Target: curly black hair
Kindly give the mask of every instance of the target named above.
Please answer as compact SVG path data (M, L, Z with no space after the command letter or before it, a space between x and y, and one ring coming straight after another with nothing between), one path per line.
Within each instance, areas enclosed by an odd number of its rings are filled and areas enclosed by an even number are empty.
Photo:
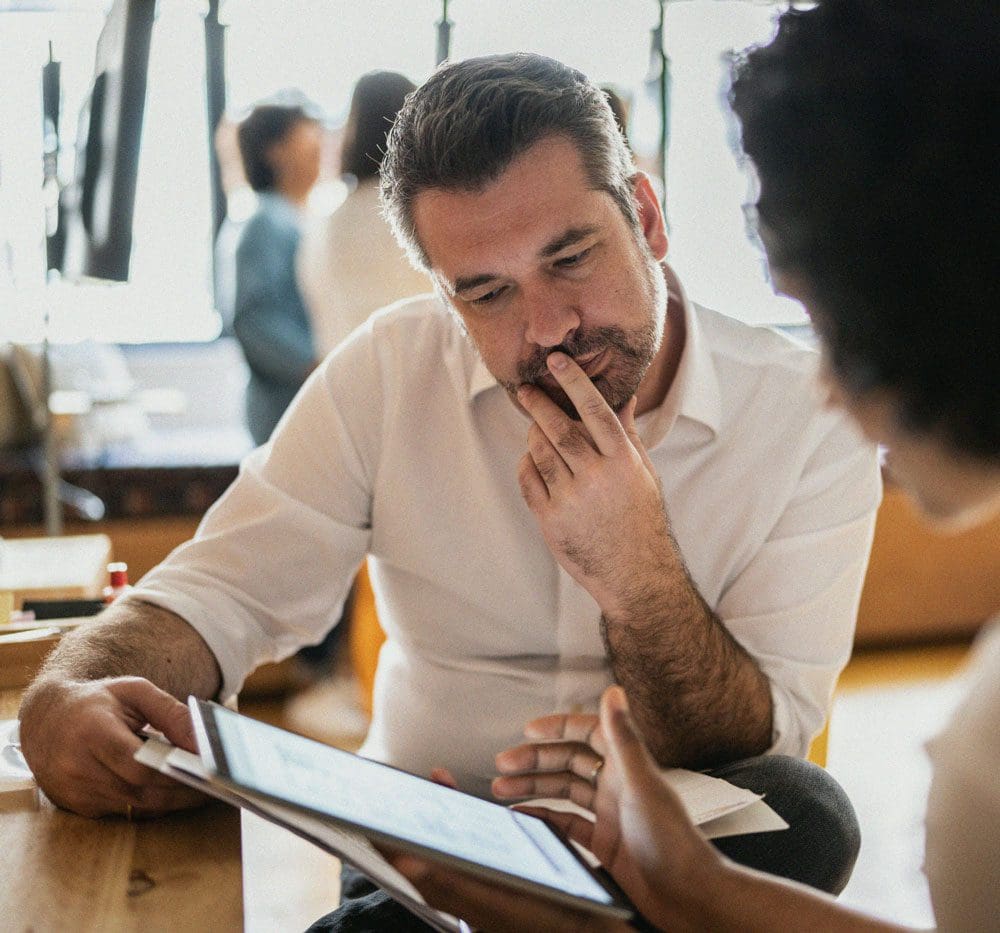
M741 124L743 149L753 162L759 183L758 218L772 268L799 275L810 291L814 322L838 379L855 395L882 388L896 400L903 426L912 433L938 435L959 452L989 462L1000 461L1000 181L1000 9L996 0L820 0L813 9L785 11L773 41L738 58L729 100Z

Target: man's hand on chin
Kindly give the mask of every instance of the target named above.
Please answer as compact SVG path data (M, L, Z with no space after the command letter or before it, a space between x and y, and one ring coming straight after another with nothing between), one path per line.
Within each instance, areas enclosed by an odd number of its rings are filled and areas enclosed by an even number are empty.
M519 479L522 495L539 522L546 543L563 568L593 596L607 618L625 619L637 613L656 593L663 579L677 573L680 562L668 525L659 480L640 439L634 420L635 400L633 396L618 417L582 369L569 356L557 351L548 356L548 368L581 415L581 423L571 419L540 389L525 384L518 391L518 400L534 421L528 433L528 451L519 463Z

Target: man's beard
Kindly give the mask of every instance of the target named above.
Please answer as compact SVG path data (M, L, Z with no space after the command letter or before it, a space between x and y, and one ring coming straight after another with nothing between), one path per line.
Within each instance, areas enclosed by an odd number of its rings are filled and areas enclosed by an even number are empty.
M618 413L636 392L659 347L662 330L655 315L644 327L631 331L609 326L574 334L572 338L554 347L539 348L527 359L518 364L518 382L500 381L513 399L520 384L535 385L546 393L569 417L580 421L580 416L572 402L560 386L542 380L546 376L551 377L545 361L551 352L560 351L575 359L608 352L602 371L591 380L612 410Z

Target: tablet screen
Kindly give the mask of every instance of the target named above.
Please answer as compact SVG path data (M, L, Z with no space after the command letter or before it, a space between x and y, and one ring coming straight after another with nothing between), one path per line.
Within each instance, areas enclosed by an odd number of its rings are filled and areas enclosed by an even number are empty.
M607 906L614 904L614 898L542 820L434 783L396 769L250 719L213 704L198 703L203 716L215 725L207 730L220 773L238 785L329 816L368 831L456 858L472 867L482 867Z

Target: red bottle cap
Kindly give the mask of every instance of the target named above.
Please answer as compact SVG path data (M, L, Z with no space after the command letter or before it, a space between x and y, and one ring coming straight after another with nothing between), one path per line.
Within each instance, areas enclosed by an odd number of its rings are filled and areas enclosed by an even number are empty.
M127 563L121 562L114 562L109 564L107 568L110 578L110 586L113 588L120 588L128 585Z

